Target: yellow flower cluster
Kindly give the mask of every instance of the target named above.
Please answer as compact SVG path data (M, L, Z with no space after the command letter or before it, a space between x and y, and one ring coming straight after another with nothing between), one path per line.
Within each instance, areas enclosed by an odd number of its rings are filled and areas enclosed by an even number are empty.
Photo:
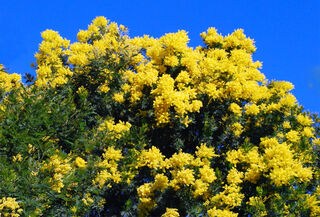
M267 212L266 212L263 198L254 196L252 197L250 197L248 202L246 203L249 205L255 208L261 217L262 216L267 216Z
M292 150L290 150L290 146L284 143L273 146L265 150L265 158L267 161L267 169L271 169L270 176L271 179L275 185L279 186L287 184L294 177L298 178L298 181L301 182L309 181L312 177L313 171L312 173L312 168L303 167L302 163L295 159L294 158L294 154Z
M253 104L249 105L251 104L246 104L245 109L245 113L248 115L257 115L260 111L259 106L255 105L257 104Z
M152 200L151 197L153 196L153 192L157 190L163 191L164 189L168 187L168 179L165 175L161 174L157 174L154 178L154 183L146 183L141 186L137 189L140 200L142 203L146 203L151 201Z
M68 55L68 47L70 42L67 40L62 38L56 31L51 30L47 30L41 33L43 40L39 48L39 52L35 54L37 65L37 78L35 82L36 86L45 87L49 84L53 88L60 85L67 83L68 77L72 76L73 72L66 66L64 58Z
M142 150L142 151L138 159L138 162L137 167L141 167L146 166L153 169L156 169L164 167L164 155L162 155L159 149L153 146L150 149L146 150Z
M242 134L243 130L243 126L238 122L234 123L231 127L231 131L234 133L235 137L238 137Z
M187 46L188 38L186 32L182 31L165 35L159 39L155 39L147 37L141 38L135 38L130 41L134 45L146 49L146 55L150 60L143 59L141 63L138 67L137 73L129 73L128 80L132 87L131 92L132 101L139 100L142 95L141 91L144 85L150 86L154 84L155 88L151 90L156 119L158 124L164 124L169 122L171 117L169 113L170 108L174 108L178 117L185 118L188 113L193 112L199 112L199 109L203 106L201 101L197 99L200 94L206 94L214 99L230 98L237 99L244 96L248 100L256 101L260 99L267 98L267 87L258 85L265 77L257 69L262 65L258 62L253 63L249 53L254 51L253 40L247 39L241 29L223 39L223 36L217 34L215 29L209 29L207 37L204 32L202 35L206 43L220 43L224 44L224 50L220 49L192 49ZM169 68L178 66L179 65L186 67L186 70L182 70L175 75L170 74ZM220 78L223 77L228 80L231 76L235 79L223 84ZM139 71L140 65L147 66L150 70ZM238 114L241 109L232 107ZM234 45L237 49L230 51L228 50ZM228 52L232 53L228 58Z
M103 131L107 130L107 132L111 139L117 140L121 138L126 132L130 130L131 126L132 125L128 122L122 122L120 119L119 123L115 124L114 120L110 119L112 120L107 120L101 124L100 125L98 128L98 131Z
M145 214L149 212L156 204L153 199L155 190L162 191L165 189L170 187L176 191L187 188L191 189L195 198L198 197L208 198L210 196L209 189L209 185L217 179L214 169L210 165L210 161L213 157L217 157L213 147L208 147L206 144L202 143L197 149L195 156L191 154L182 152L175 153L169 158L165 159L164 155L161 154L160 150L155 147L153 147L147 150L143 150L140 154L138 161L137 168L146 166L154 170L156 170L160 173L155 173L154 182L142 184L138 189L138 194L140 201L140 212ZM160 171L171 174L169 176L163 175Z
M297 119L297 120L301 125L306 126L310 126L313 122L311 118L307 116L302 114L298 114Z
M76 157L74 164L79 168L86 168L87 164L87 162L83 159L80 157Z
M234 113L234 115L239 116L241 116L242 112L242 108L238 105L235 103L231 103L229 109L230 111Z
M21 154L18 154L14 156L13 155L12 160L14 162L21 162L23 158L22 158Z
M70 159L66 158L67 159L62 159L59 155L55 154L49 158L49 162L43 164L42 168L40 169L43 171L47 171L53 174L53 176L54 177L50 178L49 183L51 183L51 189L57 192L57 193L61 193L61 190L64 186L63 181L63 177L73 169L69 163Z
M3 91L8 92L13 89L18 88L21 84L21 76L15 73L11 74L8 74L5 70L2 64L0 64L0 89L5 90Z
M187 88L187 87L183 89L178 91L174 90L174 80L169 74L163 74L159 79L157 83L157 88L151 91L155 98L153 105L155 112L156 119L158 124L168 123L170 121L170 117L169 113L170 107L174 107L178 117L185 118L185 114L189 112L198 112L202 106L202 102L195 99L196 95L195 89Z
M121 180L121 175L119 171L118 170L118 163L123 157L121 153L121 150L117 150L113 147L111 146L104 150L103 157L103 161L102 161L96 165L98 167L102 169L97 175L95 179L93 180L92 181L94 185L98 185L101 189L104 186L107 181L111 180L115 182L115 183L119 183ZM107 187L111 187L110 183Z
M319 201L320 193L320 186L318 186L316 187L316 191L313 195L307 194L304 195L305 202L306 206L310 208L311 211L310 216L315 217L320 215L320 205L319 207L320 199Z
M294 130L290 130L286 135L286 138L291 142L298 142L299 138L299 134L298 132Z
M77 36L78 42L70 44L68 40L64 39L56 32L51 30L47 30L42 33L43 42L40 45L39 51L35 56L37 60L37 78L35 84L38 86L45 86L49 85L53 88L67 83L74 73L81 74L89 72L88 64L89 64L91 60L103 57L109 55L115 62L119 63L120 59L124 52L128 52L126 56L132 56L133 53L136 53L136 49L127 46L128 37L122 34L127 30L122 26L119 27L116 23L110 23L105 17L98 17L88 26L88 30L80 30ZM107 83L101 86L101 91L105 92L109 91ZM105 75L108 75L108 70L104 69L100 71ZM97 81L91 80L92 84ZM126 51L123 50L127 47Z
M209 209L207 213L209 217L237 217L238 215L238 214L231 211L227 209L218 209L215 207L211 208L213 209Z
M153 101L154 114L158 125L169 123L172 117L177 117L181 118L181 122L188 127L188 114L200 111L203 102L199 99L201 95L206 94L210 99L215 100L233 99L234 101L230 106L230 111L239 117L244 110L247 115L255 116L261 112L268 113L275 111L288 111L297 104L294 96L288 92L293 89L293 85L289 82L279 81L267 82L263 74L257 69L261 68L261 62L253 62L252 58L252 54L255 50L254 41L246 37L242 30L237 30L230 35L224 37L217 33L217 29L209 28L207 32L200 34L208 47L204 48L199 47L195 49L187 47L188 39L186 32L171 33L157 39L146 36L141 38L134 38L129 40L131 46L140 48L146 50L146 55L138 58L141 62L137 62L134 66L135 70L126 72L125 77L128 82L125 86L131 96L131 102L135 102L141 99L145 93L142 92L144 85L152 88L149 96ZM240 125L235 125L235 136L239 136L241 132ZM172 68L180 66L184 68L173 73ZM246 100L249 104L240 106L240 100ZM272 97L277 100L274 103L269 101ZM171 114L172 109L176 112Z
M303 161L298 160L298 154L295 154L288 144L284 142L280 144L276 138L262 138L260 145L264 151L264 153L259 153L258 148L259 147L255 147L246 153L242 149L234 150L227 152L227 161L235 165L241 162L245 162L249 164L246 170L244 179L249 181L255 184L262 174L264 174L271 179L273 183L277 186L287 185L291 179L296 178L298 182L304 182L309 181L312 177L313 172L311 167L303 167ZM239 173L238 177L242 177ZM231 179L236 181L236 178ZM269 175L266 173L269 172Z
M91 194L89 193L85 194L85 197L83 198L82 199L83 204L87 206L88 206L94 202L95 201L91 198Z
M195 153L197 157L203 159L203 160L206 159L211 159L213 157L217 157L219 156L215 154L214 147L208 147L205 143L201 143L199 147L198 145L197 149L196 147L197 151Z
M0 199L0 217L3 213L3 216L14 217L18 217L23 211L22 207L21 209L16 199L17 198L7 197L2 197L2 199Z
M162 215L160 216L163 217L178 217L180 216L177 209L173 208L166 208L166 212Z

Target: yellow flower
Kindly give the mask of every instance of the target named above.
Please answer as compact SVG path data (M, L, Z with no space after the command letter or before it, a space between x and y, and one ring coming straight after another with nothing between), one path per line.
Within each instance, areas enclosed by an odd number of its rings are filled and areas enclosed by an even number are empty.
M113 96L113 100L118 101L116 102L123 103L124 102L124 98L123 93L115 93Z
M21 162L23 158L22 158L21 154L17 154L15 157L14 155L12 159L14 163L15 162L17 162L15 161Z
M231 163L235 165L243 161L245 157L245 156L242 149L237 149L239 150L232 150L227 152L227 155L226 160Z
M258 106L255 104L248 105L248 103L245 107L245 113L248 115L257 115L260 111L259 106Z
M179 171L178 171L174 177L175 178L171 181L170 185L176 190L180 189L180 186L189 186L194 184L194 179L195 181L194 175L194 171L190 169L183 169Z
M210 147L206 146L206 144L205 143L201 143L200 146L197 147L197 151L195 153L197 157L202 158L207 158L209 159L213 157L217 157L218 155L215 154L214 147Z
M143 150L141 153L141 154L138 159L138 167L149 166L147 167L155 169L162 168L164 161L164 155L162 155L159 149L153 146L148 150Z
M283 128L288 129L292 128L291 127L290 122L286 121L283 123Z
M152 196L153 196L152 187L152 183L146 183L144 184L139 187L138 188L137 190L140 201L141 200L144 198L148 198Z
M193 187L196 189L194 190L193 194L195 198L199 196L201 196L205 194L206 194L207 190L208 190L209 184L205 182L204 183L201 179L197 179L199 180L196 180Z
M168 179L165 175L161 174L157 174L155 177L155 180L153 185L153 189L158 189L156 190L160 189L160 191L163 191L166 187L167 189L168 183Z
M213 169L206 165L203 166L203 167L199 169L201 177L201 180L208 183L212 183L213 181L217 179L217 178Z
M71 209L72 212L75 213L76 213L77 209L74 205Z
M237 122L235 123L231 126L231 130L232 130L235 136L235 137L239 137L242 133L243 132L243 128L241 124Z
M311 118L306 115L300 114L297 116L297 120L301 125L306 126L310 126L313 122Z
M81 157L77 157L75 160L75 165L79 168L86 168L87 164L87 162L83 159Z
M294 142L298 142L300 138L299 139L299 135L297 131L291 130L286 134L286 137L289 141Z
M235 103L231 103L230 108L229 106L229 110L235 114L237 116L241 116L242 112L242 108L238 105Z
M5 216L11 216L16 217L20 216L20 215L23 211L23 209L21 209L17 201L16 202L16 198L8 197L2 197L2 199L0 199L0 213L4 215Z
M180 216L178 212L178 209L174 208L166 208L166 212L162 215L160 216L163 217L178 217Z
M207 213L209 217L237 217L238 215L237 213L233 213L233 212L227 209L221 210L222 209L218 209L215 207L211 209L207 211Z
M229 172L228 177L227 175L227 180L229 184L238 184L244 181L242 180L244 176L243 172L239 172L234 166Z
M214 46L216 44L222 44L223 40L223 36L220 34L218 34L216 29L212 27L207 30L207 33L204 32L200 34L206 45L210 46Z
M312 138L315 136L313 132L314 130L314 128L310 127L304 127L302 132L301 133L302 135L307 137Z

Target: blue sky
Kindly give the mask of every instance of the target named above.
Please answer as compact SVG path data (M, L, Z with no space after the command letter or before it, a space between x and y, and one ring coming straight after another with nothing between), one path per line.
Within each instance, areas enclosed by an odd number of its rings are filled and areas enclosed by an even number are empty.
M128 1L86 1L82 0L74 1L67 1L53 0L39 1L12 0L2 2L0 13L0 61L12 72L23 74L27 72L34 74L34 70L30 68L30 63L34 61L34 55L41 41L40 33L46 29L52 29L58 31L64 37L74 42L79 29L86 29L89 23L97 16L104 16L111 20L128 27L131 37L147 34L156 37L183 29L189 32L190 41L189 45L194 47L203 44L199 35L209 27L214 27L224 35L231 33L236 29L241 28L245 29L245 34L256 41L257 50L253 58L263 62L262 71L268 79L285 80L292 82L295 86L293 93L297 98L299 103L307 110L320 113L320 0L298 1L254 0L230 1L198 0Z

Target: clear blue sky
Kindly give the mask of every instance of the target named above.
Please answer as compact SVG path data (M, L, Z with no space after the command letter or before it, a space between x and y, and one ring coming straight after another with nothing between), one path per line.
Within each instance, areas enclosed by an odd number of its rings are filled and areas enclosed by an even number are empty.
M256 41L257 50L253 59L264 62L262 71L268 79L285 80L292 82L295 86L293 93L297 98L299 103L312 112L320 112L320 0L314 0L305 1L299 0L284 1L274 0L227 1L201 0L194 0L122 1L110 1L58 0L54 1L50 0L41 1L37 0L10 0L1 2L0 19L0 61L12 72L23 74L27 72L34 74L34 70L30 68L30 63L34 61L34 55L41 40L40 33L46 29L58 30L61 35L74 42L79 29L86 29L88 24L97 16L104 16L111 20L129 27L130 36L141 36L145 34L158 37L166 33L173 32L183 29L189 32L190 46L196 46L202 43L199 34L211 26L215 27L224 35L231 33L238 28L243 28L248 36Z

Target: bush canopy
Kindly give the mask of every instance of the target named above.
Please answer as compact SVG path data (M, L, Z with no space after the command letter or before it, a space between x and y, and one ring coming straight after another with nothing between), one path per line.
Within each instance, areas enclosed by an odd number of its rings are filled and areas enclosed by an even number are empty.
M126 27L109 21L103 17L96 17L86 30L80 30L77 35L77 42L72 43L51 29L41 33L43 39L35 56L36 78L27 73L23 84L19 74L9 74L2 64L0 70L0 216L160 216L164 217L193 216L225 217L248 216L320 216L319 155L320 140L319 119L317 115L306 112L290 92L294 86L286 81L268 81L260 71L261 62L252 60L252 56L256 49L253 40L248 38L240 28L227 36L220 35L214 27L201 34L204 44L195 48L189 47L187 32L170 33L158 38L148 36L129 38Z

